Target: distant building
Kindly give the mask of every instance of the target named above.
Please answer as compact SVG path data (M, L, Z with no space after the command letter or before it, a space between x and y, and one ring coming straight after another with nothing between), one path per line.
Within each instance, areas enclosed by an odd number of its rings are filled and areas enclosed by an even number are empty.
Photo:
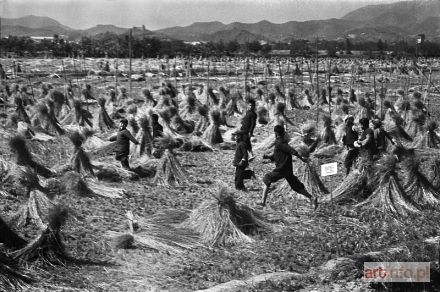
M425 34L418 34L417 37L417 44L423 44L425 40Z

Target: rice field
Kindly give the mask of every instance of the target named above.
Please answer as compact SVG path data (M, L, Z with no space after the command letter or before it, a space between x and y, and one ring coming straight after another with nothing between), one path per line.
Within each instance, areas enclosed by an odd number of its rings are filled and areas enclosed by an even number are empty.
M153 176L136 178L130 173L122 173L112 153L95 152L97 146L88 139L82 146L90 157L92 163L111 170L123 179L116 181L100 180L84 175L93 195L81 196L71 188L56 194L56 201L67 208L68 215L60 230L67 254L76 259L86 260L93 263L68 262L61 265L49 265L41 260L21 263L19 267L34 280L23 290L34 291L191 291L206 289L234 280L246 280L265 273L284 273L289 275L280 280L247 282L246 286L232 291L357 291L374 291L384 289L392 291L434 291L439 288L438 275L438 239L433 245L424 240L439 236L438 225L440 214L438 208L416 207L420 212L398 216L377 212L369 205L365 213L354 204L333 202L333 194L345 179L344 152L327 156L325 150L318 155L310 154L310 165L294 164L298 176L315 184L318 178L329 194L321 194L319 208L314 212L308 201L279 183L273 185L266 209L257 207L263 188L262 177L275 166L262 160L265 149L257 147L249 167L255 171L256 179L245 180L248 192L234 191L233 147L212 147L213 151L202 152L184 151L180 149L166 150L166 160L141 157L132 159L131 165L163 167L161 175L166 177L169 165L184 183L170 184ZM109 99L110 90L124 85L130 98L142 98L142 89L146 87L157 101L161 98L161 82L170 82L178 91L177 100L181 102L186 92L183 87L193 86L194 94L201 103L207 103L208 97L202 86L214 88L214 94L219 95L221 86L246 97L245 84L249 86L251 96L256 97L258 88L264 92L263 98L276 91L276 84L287 94L291 90L299 98L307 88L313 93L317 90L315 68L318 67L320 91L330 85L334 99L337 89L341 89L344 98L349 98L351 88L359 98L369 93L380 104L379 92L385 92L387 100L396 102L399 88L408 96L420 91L432 120L439 121L440 111L438 60L419 60L426 77L411 70L412 61L398 63L376 60L321 59L318 65L307 59L271 60L193 60L191 73L185 67L185 60L133 60L131 79L128 70L128 60L75 60L24 60L2 60L9 78L6 83L24 85L39 99L42 84L48 82L56 89L65 93L68 85L72 85L74 95L79 97L86 84L91 85L93 97ZM381 286L365 283L361 280L363 260L410 261L431 261L431 283ZM25 140L35 161L54 171L70 161L74 148L66 134L47 141ZM17 234L29 241L45 232L43 227L33 223L16 226L15 215L31 201L24 195L4 190L1 186L0 215ZM324 128L322 117L332 111L336 119L337 104L333 104L307 109L294 108L287 102L286 115L295 125L286 127L293 140L299 139L302 127L306 123L314 125L316 137ZM18 132L8 122L16 106L1 107L0 152L2 161L13 164L15 155L9 148L9 140ZM239 221L229 214L231 208L241 210L254 221L263 220L261 226L244 235L236 226ZM272 132L273 124L257 126L252 143L256 146L262 144ZM338 175L320 177L320 164L338 162ZM94 137L106 142L117 130L95 130ZM227 117L227 124L236 127L240 124L241 115L233 114ZM220 131L225 141L233 144L229 137L231 129L221 124ZM84 106L96 117L100 106L93 102ZM328 263L341 258L350 259L331 268ZM234 202L222 193L225 184L229 189ZM20 62L22 73L16 73L11 67ZM177 140L196 136L191 134L172 136ZM241 239L236 241L218 240L221 236ZM102 68L109 61L110 72L104 72ZM2 245L1 250L8 254L12 251ZM230 234L217 231L233 229Z

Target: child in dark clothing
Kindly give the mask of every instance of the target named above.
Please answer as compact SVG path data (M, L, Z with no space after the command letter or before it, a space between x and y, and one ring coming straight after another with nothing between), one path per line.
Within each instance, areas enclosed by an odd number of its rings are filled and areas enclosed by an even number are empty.
M130 170L129 162L128 158L130 150L130 141L137 145L140 144L131 134L126 128L128 124L128 119L121 119L119 127L119 131L116 135L111 137L109 141L116 141L116 160L121 161L121 166L125 169Z
M235 188L238 190L246 190L243 182L246 176L246 168L248 165L248 151L246 139L246 132L242 131L236 132L237 145L234 159L233 164L236 168L235 175ZM251 170L247 172L251 172L250 176L255 176Z

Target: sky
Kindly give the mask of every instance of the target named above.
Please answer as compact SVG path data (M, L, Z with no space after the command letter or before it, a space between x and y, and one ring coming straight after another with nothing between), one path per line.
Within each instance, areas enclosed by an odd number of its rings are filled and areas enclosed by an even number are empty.
M67 26L77 29L85 29L100 24L111 24L122 27L144 26L148 29L155 30L167 27L189 25L195 22L219 21L227 24L235 21L251 23L266 20L276 23L333 18L338 18L355 9L372 4L396 2L401 0L0 0L0 17L13 18L27 15L48 16Z

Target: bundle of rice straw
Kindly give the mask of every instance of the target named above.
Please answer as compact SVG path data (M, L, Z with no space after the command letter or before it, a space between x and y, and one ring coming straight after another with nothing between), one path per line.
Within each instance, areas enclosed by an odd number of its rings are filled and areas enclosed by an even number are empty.
M50 210L47 228L41 232L42 233L25 247L13 253L13 258L25 262L32 262L38 260L51 265L57 264L62 265L66 264L68 262L75 262L77 261L67 254L66 248L60 231L67 219L68 213L66 208L56 206Z
M82 145L85 139L85 137L78 132L74 131L69 137L74 146L74 151L71 157L70 162L71 168L75 171L81 174L85 175L90 174L94 176L93 166L87 153L83 149Z
M142 88L142 93L145 99L146 105L148 107L153 107L157 105L157 101L152 97L150 90L149 90L145 88L143 90Z
M218 195L210 199L204 201L195 209L191 213L188 219L183 222L180 226L193 230L199 234L203 242L210 246L220 246L232 244L247 243L254 241L249 235L253 235L262 231L266 231L270 230L269 224L263 221L260 215L254 210L242 204L237 204L233 195L226 187L221 187Z
M425 123L426 118L424 113L418 111L412 110L411 113L411 120L407 126L406 129L407 133L412 137L415 138L419 135L422 135L424 131L423 132L423 127Z
M274 87L276 94L276 96L282 100L284 102L286 101L286 97L284 93L281 89L279 84L276 84Z
M397 114L394 114L391 116L392 120L391 122L385 124L385 130L399 143L405 142L409 142L413 141L413 138L407 133L403 127L404 123L404 119Z
M422 209L429 208L434 208L438 206L440 202L440 192L436 190L428 180L419 170L419 166L420 162L415 159L408 159L405 163L405 177L404 190L415 204L418 207Z
M344 148L342 146L338 145L335 144L331 145L324 144L315 150L312 154L312 159L319 161L320 164L329 163L339 159L339 155L343 152Z
M139 157L145 154L149 157L150 157L152 153L153 143L153 139L151 131L150 120L148 116L144 115L139 119L139 123L142 130L139 132L137 137L136 138L140 143L139 145L135 146L135 153L132 153L131 157L133 158L135 157Z
M207 101L207 105L212 106L218 106L220 101L219 100L219 99L215 94L212 87L209 87L207 91L208 95L206 96L208 97Z
M433 162L429 165L431 165L431 168L428 173L429 180L430 182L436 190L440 191L440 158L437 156L430 160Z
M197 107L197 108L199 115L200 116L198 121L194 130L197 133L203 133L209 125L209 119L208 115L209 111L209 107L205 105L201 105Z
M61 125L58 121L55 116L51 115L48 108L45 104L36 104L38 118L40 122L43 122L42 126L46 131L50 132L54 132L54 130L57 134L61 135L65 134L65 132Z
M386 155L380 159L377 165L377 174L379 178L379 183L371 195L364 201L355 206L366 212L378 212L384 214L405 216L414 213L418 212L417 208L412 204L411 200L404 191L398 179L396 171L396 165L397 161L395 157L391 155Z
M19 136L15 136L10 140L9 145L12 152L16 154L16 161L18 165L27 166L34 170L37 174L47 178L53 175L52 171L47 168L33 159L32 155L29 151L27 147L26 142L23 137Z
M258 122L259 124L264 125L268 124L268 112L267 108L263 106L259 106L257 110Z
M20 270L18 265L16 261L12 259L0 250L0 291L27 291L29 288L29 284L33 281L31 277Z
M291 88L288 93L289 99L290 104L291 108L296 108L296 109L300 108L300 107L297 101L294 89L292 88Z
M39 179L37 175L30 167L26 166L17 165L13 165L9 170L2 182L3 187L19 195L28 196L32 190L39 190L44 191L44 189L41 185Z
M331 145L336 143L335 133L333 132L332 125L332 120L330 116L324 115L322 118L324 126L320 136L320 139L321 143Z
M320 103L321 105L328 104L327 97L327 93L325 89L322 89L320 96Z
M128 170L122 168L116 163L97 162L94 166L97 170L95 174L98 180L113 182L118 182L130 180L136 180L140 178L134 171Z
M440 147L440 138L436 132L438 125L434 120L429 120L426 125L426 129L425 133L420 136L417 137L414 142L413 147L416 148L420 149L431 148L439 149Z
M93 117L90 112L85 109L83 109L81 101L77 99L76 98L73 102L74 107L72 108L75 110L70 111L61 121L62 126L63 125L70 125L74 124L78 125L82 127L86 124L90 126L91 127L93 127L91 120Z
M271 124L276 125L286 126L286 122L287 122L292 125L294 125L294 123L285 115L286 104L280 102L275 105L275 111L274 118L271 122Z
M103 183L91 178L87 178L85 181L94 194L101 197L115 199L119 199L123 198L126 194L125 190L121 188L111 187L104 185Z
M304 93L309 104L312 106L314 105L313 99L311 95L309 90L306 89L304 92Z
M134 118L136 117L130 117L128 120L128 128L131 133L133 133L133 135L137 135L138 131L139 133L139 128L140 128L136 119Z
M222 143L223 139L219 128L221 123L221 114L218 109L214 109L210 111L210 124L203 134L203 138L209 143L212 145Z
M50 209L56 205L46 194L39 190L32 190L29 195L28 200L25 205L21 206L17 212L14 216L14 221L17 227L22 227L32 223L40 228L44 228L45 225L43 221L44 221L48 218L48 214Z
M101 97L99 98L98 99L98 103L100 107L99 109L98 116L98 126L101 131L105 129L110 130L108 129L113 129L115 128L115 124L107 112L105 106L106 102L105 98Z
M405 122L409 122L407 118L409 117L408 112L410 111L411 107L411 105L409 101L405 100L398 106L397 111L400 115L404 114L403 115Z
M363 199L368 191L368 178L369 178L368 174L372 169L371 161L367 159L361 157L356 164L356 168L351 170L350 172L332 193L324 196L321 201L324 202L333 202L343 204L353 202L358 202Z
M180 134L189 134L193 132L195 127L195 123L193 121L189 120L183 120L180 116L176 115L172 118L171 123L172 127Z
M23 105L23 101L20 97L16 97L15 99L16 109L16 114L18 119L27 123L30 124L30 119Z
M197 152L204 152L213 151L213 148L206 142L202 139L198 137L192 136L188 137L190 138L185 139L182 145L182 146L178 149L182 151Z
M373 117L373 113L371 109L371 105L362 97L361 97L359 98L358 99L358 105L359 105L357 114L356 115L356 119L354 120L359 120L362 118L366 118L370 119Z
M92 94L92 89L90 84L86 84L86 88L83 89L82 92L81 92L84 97L86 101L89 100L95 100L95 99Z
M313 166L310 162L305 163L301 161L297 161L295 169L296 169L296 175L300 181L304 184L305 188L309 193L315 195L313 196L321 197L329 192L322 182L319 176ZM295 194L286 180L283 180L272 193L281 195L292 192L291 193ZM310 156L310 152L308 146L303 144L300 144L295 147L298 153L304 158L308 160ZM302 195L298 194L298 198L302 198Z
M174 186L185 185L189 183L188 176L187 172L183 168L177 159L172 149L179 147L179 146L176 140L169 135L164 135L163 137L155 139L154 144L156 148L166 150L160 159L156 174L153 180L153 184L159 184L169 186Z
M96 194L90 188L88 185L78 173L70 171L71 172L67 172L62 176L61 181L61 189L63 193L73 194L82 197L92 197ZM57 186L55 186L56 189L60 188Z
M19 249L25 246L27 242L12 230L4 220L0 217L0 243L5 245L7 248L14 249Z
M226 106L226 112L228 116L231 116L235 114L240 114L243 113L239 110L238 105L238 101L243 99L242 98L241 93L237 92L236 93L232 95L230 100L229 101Z
M63 93L57 90L53 89L51 91L50 89L49 97L54 103L54 113L57 117L60 115L62 107L66 103L66 99Z
M186 98L182 101L181 105L182 109L180 113L181 117L187 119L191 119L197 112L197 110L200 105L200 103L192 91L190 91Z
M129 229L128 233L113 232L111 231L107 232L107 236L113 240L115 249L124 248L128 248L135 244L151 249L157 252L168 254L178 255L201 246L197 235L191 230L183 228L179 228L175 225L183 220L187 217L187 212L176 210L165 210L145 219L134 216L130 210L126 215L128 220Z
M357 97L355 93L355 90L353 89L350 90L349 100L351 103L355 103L357 101Z
M227 91L222 85L220 88L219 86L219 91L220 99L219 106L220 108L224 108L229 102L230 98L230 94L228 89Z

